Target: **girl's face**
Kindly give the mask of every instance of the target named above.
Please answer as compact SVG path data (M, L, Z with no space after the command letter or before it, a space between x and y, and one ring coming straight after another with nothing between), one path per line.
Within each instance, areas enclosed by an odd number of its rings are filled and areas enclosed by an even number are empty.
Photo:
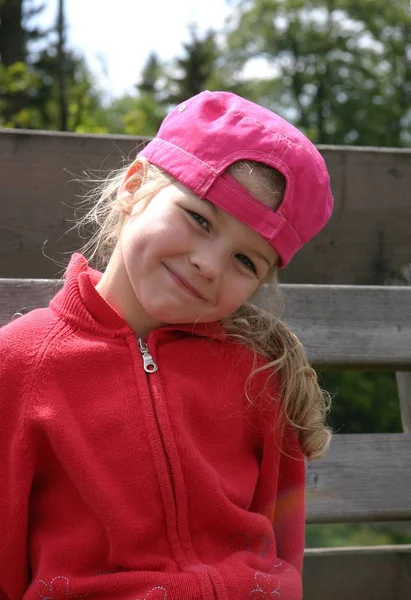
M180 183L176 182L158 192L143 208L137 203L124 224L116 250L98 287L100 292L142 337L155 327L170 324L217 321L232 313L254 293L278 258L274 249L255 231L205 200L201 200ZM246 173L239 173L236 178L252 192Z

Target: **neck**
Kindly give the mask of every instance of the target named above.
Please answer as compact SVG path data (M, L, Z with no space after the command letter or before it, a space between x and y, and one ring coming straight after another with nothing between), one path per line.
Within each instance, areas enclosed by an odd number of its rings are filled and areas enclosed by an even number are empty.
M117 245L101 278L96 287L97 291L105 300L132 328L135 332L137 337L145 338L151 330L162 325L154 321L142 308L136 296L123 261L121 254L121 248Z

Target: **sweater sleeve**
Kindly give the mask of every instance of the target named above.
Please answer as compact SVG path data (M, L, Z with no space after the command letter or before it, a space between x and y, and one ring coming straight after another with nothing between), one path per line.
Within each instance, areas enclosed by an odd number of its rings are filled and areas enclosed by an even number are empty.
M23 597L28 581L28 504L34 469L34 454L29 437L27 424L25 419L27 394L26 390L33 359L33 350L20 324L14 322L0 329L0 599L5 600L17 600Z
M305 536L305 458L300 448L296 433L287 427L279 465L277 496L273 523L278 557L295 567L301 575L302 570Z
M274 429L272 423L267 428L263 448L259 479L251 508L251 510L263 514L268 520L267 526L272 528L275 546L274 569L271 574L276 576L278 585L281 589L281 596L283 600L302 600L302 569L305 535L305 459L300 449L296 434L290 427L286 426L283 431Z
M278 396L278 379L272 378L269 383L269 395L260 397L260 402L257 406L255 429L261 432L262 448L259 479L251 509L264 514L273 526L277 559L293 567L292 571L301 578L305 539L305 484L306 474L305 457L300 447L296 428L284 422L280 410L281 404L273 404L271 399ZM260 380L255 376L257 390L264 386L265 380L263 371Z

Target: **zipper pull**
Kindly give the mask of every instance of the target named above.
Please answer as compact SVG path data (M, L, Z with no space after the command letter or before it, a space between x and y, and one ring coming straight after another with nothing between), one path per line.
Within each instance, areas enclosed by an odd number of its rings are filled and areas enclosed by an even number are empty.
M139 349L142 355L143 360L143 364L145 372L150 373L155 373L158 369L157 365L154 361L145 342L140 338L138 340Z

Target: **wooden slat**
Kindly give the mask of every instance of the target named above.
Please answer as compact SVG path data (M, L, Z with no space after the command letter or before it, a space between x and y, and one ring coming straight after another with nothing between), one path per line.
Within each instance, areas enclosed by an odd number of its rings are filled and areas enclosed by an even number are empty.
M409 600L411 596L411 545L398 546L316 549L307 550L305 554L303 577L304 593L304 600Z
M60 286L59 280L25 279L0 279L0 326L5 324L21 314L25 314L36 308L46 307Z
M411 433L411 372L397 372L396 377L398 389L398 393L400 402L401 417L403 428L404 433Z
M335 369L352 368L367 370L379 369L411 371L411 287L347 286L315 286L294 284L283 286L286 307L284 318L299 337L306 348L310 358L318 367ZM46 306L56 288L57 283L53 280L22 280L6 279L0 281L0 324L7 322L14 313L27 311L38 306ZM269 308L268 289L264 289L256 301L265 308Z
M300 339L306 348L311 361L325 368L376 370L382 369L407 371L411 369L411 287L391 286L323 286L290 284L282 286L285 296L285 304L284 319ZM269 288L265 287L257 298L257 303L268 311L275 311L275 307L271 306Z
M84 195L84 189L75 179L84 179L87 172L96 177L97 171L104 177L113 169L118 168L136 156L137 148L143 145L144 138L121 136L81 135L69 133L52 132L16 131L8 129L0 131L0 277L33 277L40 278L60 276L60 263L66 253L75 251L84 243L75 231L67 232L73 226L74 208L79 206L79 197ZM46 261L44 254L52 259Z
M411 435L397 434L355 434L350 435L334 435L329 453L321 460L308 464L307 475L307 512L308 522L319 523L411 520L411 478L410 474L411 456Z
M64 253L78 249L81 243L75 232L62 236L72 226L73 211L78 195L82 193L80 186L71 180L88 170L109 169L119 166L124 156L134 157L141 138L122 136L89 135L1 130L0 136L0 277L32 277L45 278L58 276L60 268L51 261L44 260L42 249L46 239L45 253L58 263ZM335 199L335 213L328 227L311 243L299 253L282 275L284 282L332 284L382 284L411 261L411 237L408 232L411 219L411 150L321 146L320 149L329 167Z

